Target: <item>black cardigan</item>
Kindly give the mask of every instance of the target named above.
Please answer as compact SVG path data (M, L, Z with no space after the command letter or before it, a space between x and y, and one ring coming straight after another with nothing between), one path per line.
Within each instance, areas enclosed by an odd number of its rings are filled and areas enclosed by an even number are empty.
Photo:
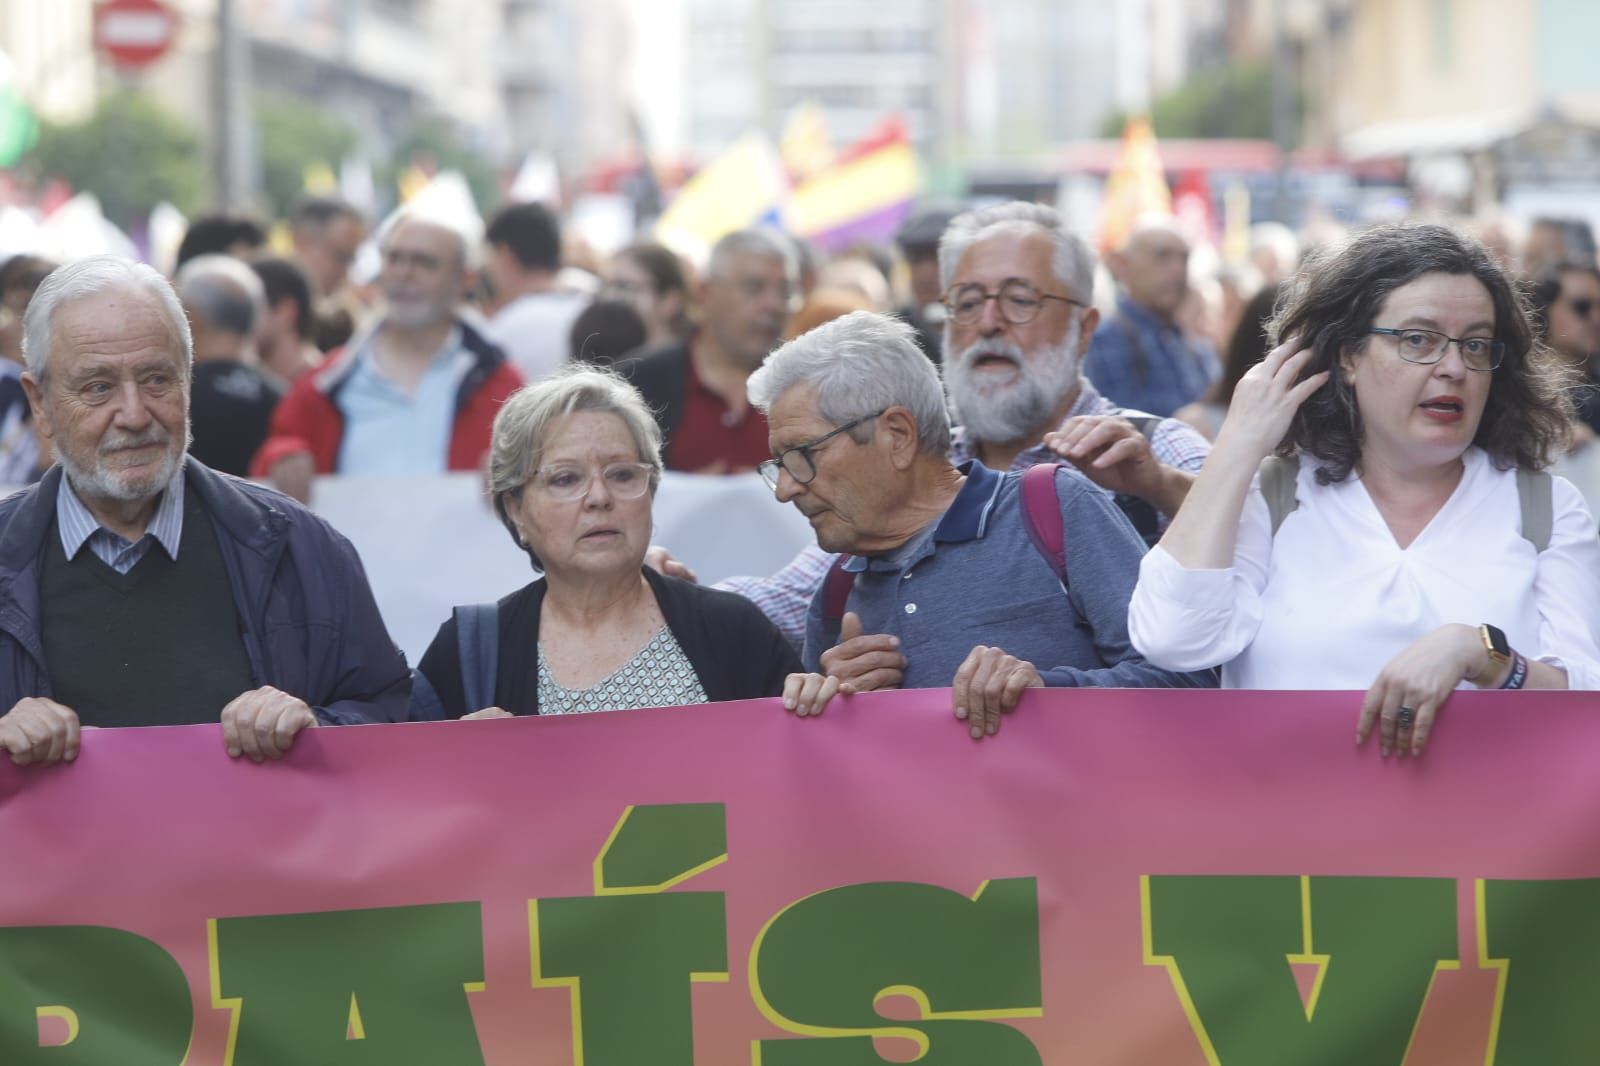
M646 567L644 573L669 628L692 665L710 701L715 702L781 695L786 675L803 669L791 645L754 604L738 595L663 576ZM537 639L546 582L541 578L498 601L499 640L495 694L496 705L517 715L537 715ZM456 718L481 708L465 708L456 622L453 616L444 622L417 667L434 689L447 717Z

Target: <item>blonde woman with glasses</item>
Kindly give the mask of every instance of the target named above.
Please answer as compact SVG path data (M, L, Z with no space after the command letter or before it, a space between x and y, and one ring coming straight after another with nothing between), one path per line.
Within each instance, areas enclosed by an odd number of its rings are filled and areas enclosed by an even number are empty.
M781 695L788 675L801 669L793 649L757 607L741 597L663 576L643 565L652 526L651 505L661 475L660 430L636 389L611 372L576 367L513 393L493 423L489 484L496 512L542 576L494 604L456 608L418 664L413 703L413 718L481 718L670 706Z

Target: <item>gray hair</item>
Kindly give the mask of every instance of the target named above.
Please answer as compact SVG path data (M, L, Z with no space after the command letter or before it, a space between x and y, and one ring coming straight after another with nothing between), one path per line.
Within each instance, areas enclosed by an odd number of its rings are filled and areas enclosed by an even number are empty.
M706 270L706 277L724 278L733 257L740 255L750 255L771 259L782 259L786 275L793 283L799 276L798 256L795 247L787 237L774 231L760 228L750 228L729 233L716 242L709 255Z
M903 406L911 412L917 424L920 451L942 457L948 453L951 441L950 420L937 370L917 345L913 328L901 319L869 311L855 311L819 326L776 349L750 377L747 386L750 402L766 413L780 396L797 386L816 385L819 416L837 426L893 406ZM859 427L851 433L858 442L867 439L871 428Z
M210 329L249 338L253 337L265 314L266 299L264 286L256 272L243 262L231 256L219 254L208 254L191 259L177 273L174 284L183 306Z
M505 402L494 419L489 459L488 486L496 511L514 538L521 543L506 507L506 498L517 496L541 464L549 432L560 418L576 412L612 413L623 419L635 442L641 461L651 467L650 490L654 493L663 471L661 430L639 390L615 372L582 364L572 364L548 377L518 389ZM541 566L535 555L534 566Z
M1092 304L1096 257L1084 240L1069 229L1059 212L1049 206L1021 201L1013 201L967 212L956 217L945 230L939 242L938 255L941 287L947 291L953 282L956 266L972 244L979 240L1002 234L1025 236L1030 226L1044 230L1055 246L1052 268L1057 280L1067 287L1072 295L1086 304Z
M481 221L458 212L401 207L384 220L376 234L377 248L386 252L393 236L404 223L410 222L432 226L446 231L456 238L459 245L460 261L464 270L475 271L482 267L484 228Z
M51 349L53 318L60 307L92 296L115 291L130 292L151 298L167 319L174 338L181 346L187 363L192 364L193 348L190 327L176 292L164 277L150 266L114 255L97 255L57 268L39 286L24 315L22 347L27 370L36 381L45 381Z

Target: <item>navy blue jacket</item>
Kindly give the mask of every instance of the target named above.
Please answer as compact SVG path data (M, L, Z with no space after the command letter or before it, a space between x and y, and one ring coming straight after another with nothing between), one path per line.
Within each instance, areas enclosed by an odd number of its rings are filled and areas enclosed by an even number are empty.
M190 456L185 463L186 491L195 494L212 520L227 571L255 686L271 685L305 701L325 725L406 720L410 682L403 655L388 636L355 549L326 522L278 492L211 470ZM54 517L62 469L56 465L35 486L0 502L0 715L25 696L51 696L40 632L39 576L44 545Z

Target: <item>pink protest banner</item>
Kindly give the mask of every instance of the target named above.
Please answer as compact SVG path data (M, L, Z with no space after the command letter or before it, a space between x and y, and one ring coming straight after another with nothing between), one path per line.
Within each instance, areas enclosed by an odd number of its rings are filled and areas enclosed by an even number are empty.
M1549 1064L1596 1061L1600 1034L1600 706L1587 694L1456 695L1422 760L1387 760L1353 745L1356 693L1032 692L995 738L974 744L950 717L947 692L888 693L844 701L818 720L795 720L770 701L565 718L351 728L307 733L281 765L227 760L215 727L94 732L73 766L0 770L0 1063L192 1066L304 1063L667 1064L1071 1063L1253 1066L1257 1063Z

